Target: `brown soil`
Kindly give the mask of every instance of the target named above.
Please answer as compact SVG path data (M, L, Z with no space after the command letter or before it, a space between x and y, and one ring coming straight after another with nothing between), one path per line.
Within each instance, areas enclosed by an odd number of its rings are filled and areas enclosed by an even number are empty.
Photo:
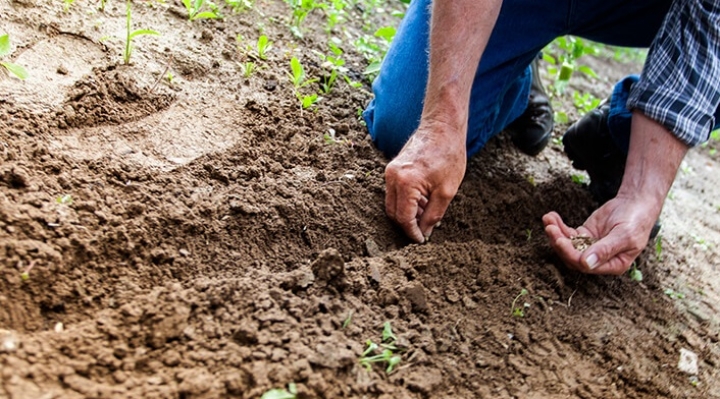
M293 39L283 21L290 12L282 2L261 2L251 11L219 21L185 21L181 2L135 4L133 26L160 30L162 37L137 37L132 66L121 65L121 40L100 41L101 37L124 35L124 5L110 1L106 13L87 14L93 8L79 1L65 14L60 2L0 0L1 31L9 31L17 49L11 60L28 68L28 81L0 78L0 329L0 398L259 398L266 390L297 383L299 398L699 398L720 397L717 306L720 289L716 272L719 217L713 203L718 186L717 161L703 149L688 156L688 174L681 175L666 210L662 254L651 248L638 261L645 281L580 275L564 268L546 243L540 217L553 209L577 226L594 208L584 188L571 181L567 162L556 144L534 160L521 155L501 136L471 162L461 190L429 244L413 246L383 213L385 160L370 143L356 113L369 99L368 89L353 89L343 82L313 110L301 110L286 75L290 52L300 57L312 77L323 73L311 49L325 50L322 14L311 14L304 40ZM403 360L389 376L380 364L368 372L358 362L368 340L379 342L386 321L391 322ZM246 56L236 50L236 33L254 42L260 26L275 44L268 61L247 80L238 71ZM698 376L689 376L676 369L681 347L695 351L700 360ZM351 75L359 77L365 63L347 42L346 54ZM619 74L612 64L593 66L611 81ZM523 288L529 292L516 301L525 316L513 317L513 304ZM357 37L361 22L347 27L348 36ZM171 84L160 78L167 67L175 76ZM675 299L664 292L669 288L685 296ZM337 140L322 138L332 128Z

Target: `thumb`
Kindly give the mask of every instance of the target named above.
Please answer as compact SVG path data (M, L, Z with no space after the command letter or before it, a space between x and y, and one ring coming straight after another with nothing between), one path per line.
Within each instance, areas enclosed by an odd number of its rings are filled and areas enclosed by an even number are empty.
M438 190L431 195L426 207L419 221L419 227L425 237L429 237L431 234L434 228L442 219L450 203L452 196L443 194Z
M621 234L614 234L612 230L609 235L599 240L584 251L580 259L582 264L594 273L599 274L614 274L618 275L623 273L629 268L634 256L623 256L635 251L635 255L639 254L640 250L635 248L631 240Z

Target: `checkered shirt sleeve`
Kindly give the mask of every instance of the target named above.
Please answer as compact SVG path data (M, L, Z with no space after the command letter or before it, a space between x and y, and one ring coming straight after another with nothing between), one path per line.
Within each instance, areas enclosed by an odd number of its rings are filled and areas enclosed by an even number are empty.
M713 115L720 104L720 0L675 0L651 46L640 80L632 87L627 104L628 109L637 109L650 118L658 122L670 131L680 140L690 146L694 146L706 141L716 122Z

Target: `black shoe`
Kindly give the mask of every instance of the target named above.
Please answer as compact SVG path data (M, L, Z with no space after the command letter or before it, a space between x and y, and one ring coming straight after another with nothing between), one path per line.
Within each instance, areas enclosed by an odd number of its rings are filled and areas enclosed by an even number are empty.
M609 103L605 102L576 122L567 130L563 136L564 151L572 162L574 168L586 171L590 177L589 191L595 201L602 205L616 196L621 186L627 155L617 147L611 138L608 125L608 118L610 107ZM653 227L650 234L651 241L657 236L661 226L658 219Z
M529 155L534 156L541 152L547 145L551 137L554 125L553 112L549 99L542 85L538 69L538 57L531 63L532 73L532 80L528 105L523 114L506 127L513 143L519 150Z

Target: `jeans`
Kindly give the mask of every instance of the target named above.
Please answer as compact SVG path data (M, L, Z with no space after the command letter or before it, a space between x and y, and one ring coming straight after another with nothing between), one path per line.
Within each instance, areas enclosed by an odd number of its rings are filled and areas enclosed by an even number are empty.
M523 113L527 106L532 74L529 65L541 50L558 36L569 34L612 45L632 47L648 47L658 30L672 0L504 0L495 26L476 72L470 98L466 153L471 156L482 148L492 138ZM430 8L431 0L413 0L397 31L395 38L382 64L380 72L373 84L374 98L363 113L370 134L377 147L389 157L395 156L419 125L428 75L428 55ZM609 124L614 141L627 144L630 135L629 112L611 114ZM621 100L623 91L614 90L612 102L617 105ZM625 99L631 85L621 83L617 86L624 90ZM628 119L623 123L613 121L615 116Z

